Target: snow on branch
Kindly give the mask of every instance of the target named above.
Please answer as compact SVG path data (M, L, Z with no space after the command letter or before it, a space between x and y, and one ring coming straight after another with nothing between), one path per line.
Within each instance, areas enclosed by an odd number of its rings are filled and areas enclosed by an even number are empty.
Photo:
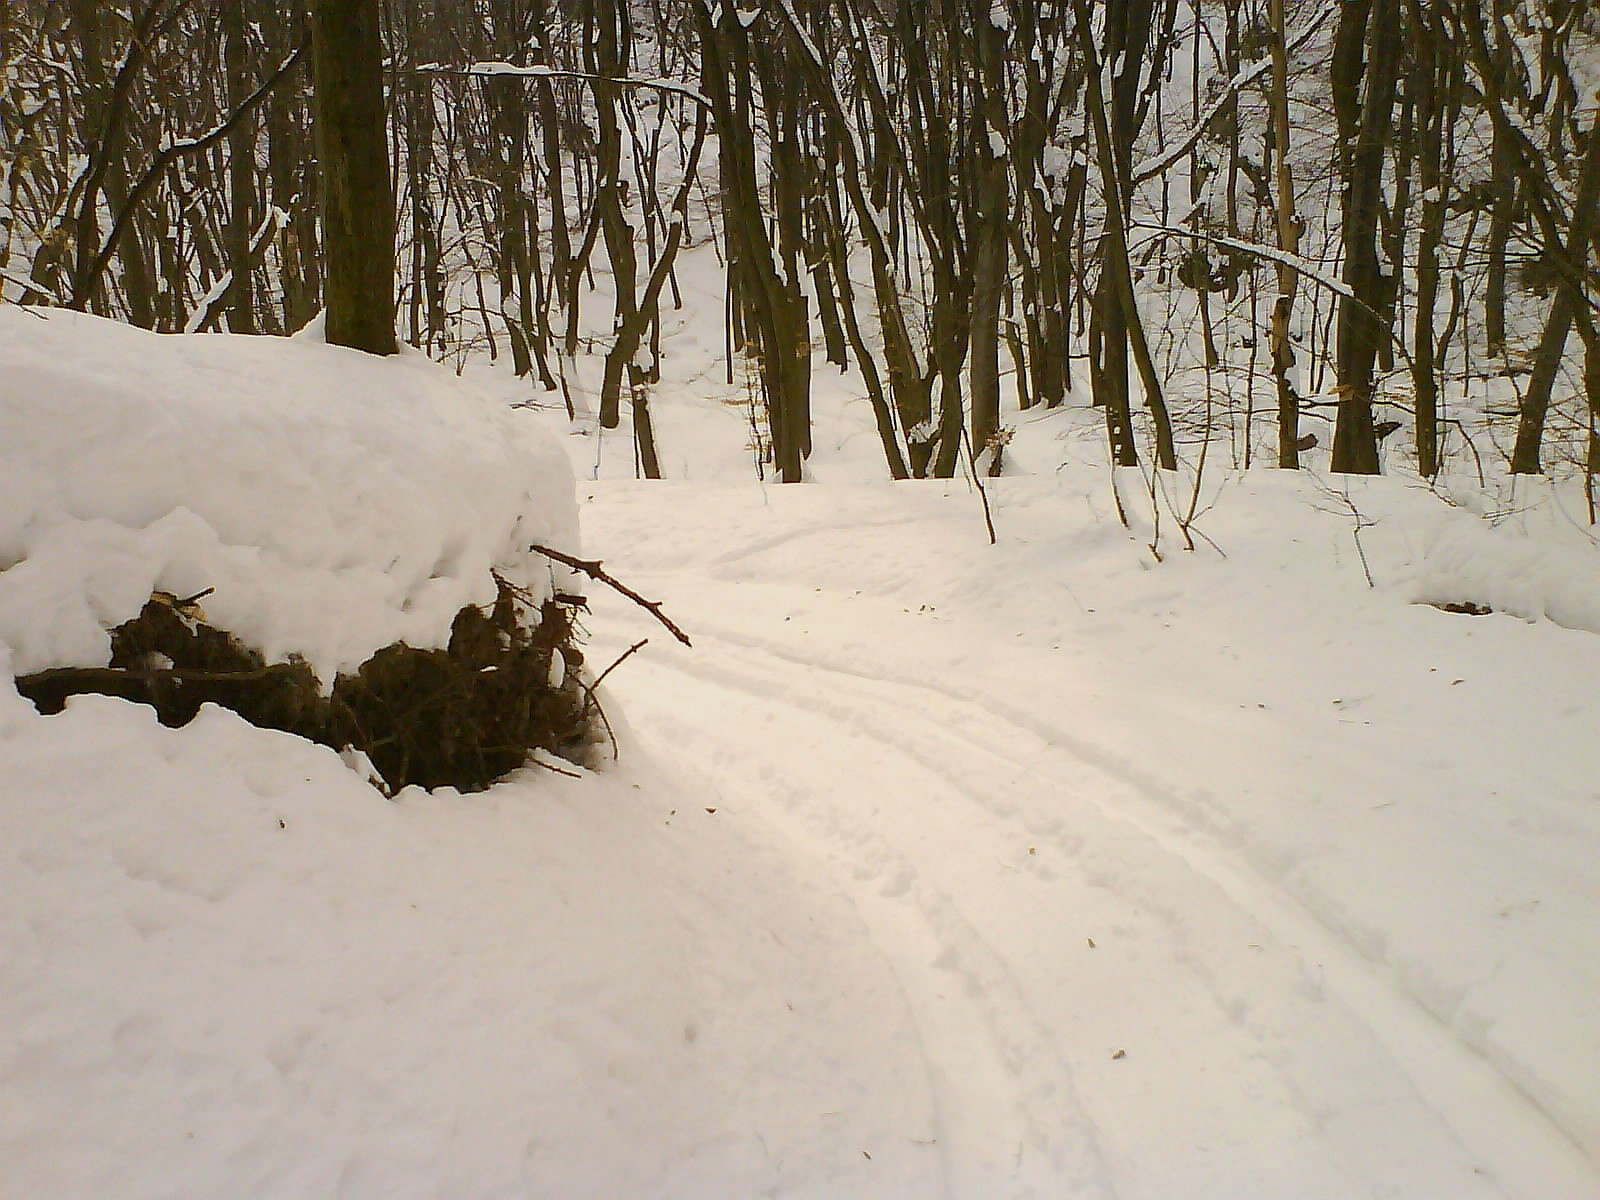
M1255 82L1271 69L1271 58L1264 58L1230 79L1206 110L1197 118L1187 134L1170 148L1135 166L1131 181L1136 185L1156 176L1175 163L1192 149L1215 118L1238 93ZM1296 51L1336 12L1338 0L1326 0L1323 4L1292 37L1286 39L1290 53Z
M518 66L500 61L479 61L459 69L436 64L423 64L415 68L418 73L478 77L554 79L568 79L661 91L682 96L707 109L711 107L710 102L703 94L685 85L663 78L629 77L614 77L588 72L545 66Z
M167 142L130 190L101 248L81 278L76 281L69 303L73 308L86 305L89 293L107 266L138 204L171 165L180 157L206 149L229 135L299 64L308 50L309 41L303 41L224 121L202 134L186 139Z
M1270 245L1197 230L1158 223L1133 220L1131 227L1169 236L1202 241L1271 261L1287 267L1360 308L1376 319L1401 359L1410 365L1412 358L1404 339L1396 333L1384 315L1359 298L1348 284L1326 272L1320 264Z
M1346 283L1324 272L1321 265L1300 255L1293 254L1270 245L1178 226L1134 220L1131 227L1165 235L1205 241L1222 247L1269 260L1289 268L1346 299L1358 300L1356 294Z
M199 333L217 319L226 297L233 287L235 272L231 267L223 272L185 324L183 333ZM259 257L269 240L290 223L289 214L276 205L270 205L263 219L250 238L249 259L253 262Z

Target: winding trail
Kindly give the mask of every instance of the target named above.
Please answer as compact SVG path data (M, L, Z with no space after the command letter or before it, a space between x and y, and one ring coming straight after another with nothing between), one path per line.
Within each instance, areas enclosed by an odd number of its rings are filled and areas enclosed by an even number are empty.
M615 689L647 753L705 778L750 836L773 845L816 883L846 895L901 987L927 1066L947 1197L1565 1197L1597 1195L1594 1167L1533 1099L1413 995L1380 955L1317 910L1315 893L1284 877L1197 800L1070 725L1066 674L994 629L815 587L751 586L726 567L785 541L765 534L699 563L657 564L633 583L653 595L672 595L674 616L696 635L694 651L658 644L621 671ZM650 633L644 614L606 611L607 637L621 645ZM753 608L785 619L728 620Z

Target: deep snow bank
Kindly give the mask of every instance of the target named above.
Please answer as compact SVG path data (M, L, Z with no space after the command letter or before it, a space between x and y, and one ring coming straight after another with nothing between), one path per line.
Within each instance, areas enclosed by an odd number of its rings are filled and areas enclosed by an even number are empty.
M1496 527L1478 516L1457 510L1444 510L1423 535L1423 548L1416 579L1417 600L1434 604L1471 602L1529 620L1546 619L1571 629L1600 633L1600 558L1592 550L1532 538L1514 529Z
M397 640L422 649L444 645L457 610L494 600L493 570L542 599L552 591L553 565L527 550L535 542L576 549L577 521L570 465L558 442L417 354L378 358L311 340L221 335L157 335L80 313L0 307L0 641L16 674L62 665L91 666L107 661L107 629L136 615L155 588L186 596L214 587L204 603L210 619L274 659L300 654L325 683Z

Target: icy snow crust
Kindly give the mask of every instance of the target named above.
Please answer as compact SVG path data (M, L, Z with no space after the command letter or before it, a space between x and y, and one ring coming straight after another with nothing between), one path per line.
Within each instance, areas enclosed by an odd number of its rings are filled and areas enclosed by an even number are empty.
M157 334L62 310L37 313L0 306L0 645L9 646L15 673L107 661L107 629L136 615L155 588L186 596L214 587L203 603L209 619L274 659L303 656L326 685L385 645L442 646L458 609L494 600L493 569L542 599L552 588L551 564L527 551L533 542L571 550L578 544L571 469L558 442L417 354L382 359L315 340Z

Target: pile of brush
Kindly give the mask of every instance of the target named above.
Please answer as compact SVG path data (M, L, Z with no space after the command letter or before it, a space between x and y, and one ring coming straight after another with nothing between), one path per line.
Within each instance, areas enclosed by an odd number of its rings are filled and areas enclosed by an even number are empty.
M166 726L183 726L208 702L227 707L257 726L282 730L340 749L364 754L390 793L410 784L479 791L542 751L581 761L593 739L591 728L600 714L578 672L583 662L575 617L582 600L560 596L539 603L497 575L497 599L486 609L468 606L457 612L446 649L417 649L400 642L379 650L352 674L339 674L330 690L300 660L266 663L261 654L207 621L200 603L207 593L185 598L156 591L137 617L111 630L111 659L105 667L51 669L17 678L17 688L44 713L56 713L74 694L99 693L151 705Z

